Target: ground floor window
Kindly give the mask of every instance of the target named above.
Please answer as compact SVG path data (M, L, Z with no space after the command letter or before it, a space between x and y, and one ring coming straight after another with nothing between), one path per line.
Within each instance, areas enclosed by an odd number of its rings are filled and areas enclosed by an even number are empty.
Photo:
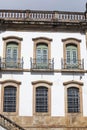
M3 107L3 111L6 112L16 112L16 87L12 86L8 86L4 88L4 94Z
M68 111L70 113L76 113L80 112L80 99L79 92L79 88L73 87L71 87L67 89L67 97Z
M36 112L48 112L48 88L41 86L39 87L37 87L36 90Z

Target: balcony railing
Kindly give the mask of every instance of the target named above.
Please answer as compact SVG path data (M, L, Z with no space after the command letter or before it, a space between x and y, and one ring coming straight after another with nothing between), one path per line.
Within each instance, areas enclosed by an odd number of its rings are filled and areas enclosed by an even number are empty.
M51 21L49 22L53 21L52 22L56 20L59 21L70 22L68 21L73 22L71 21L76 22L81 21L86 19L85 17L85 13L83 12L72 12L56 11L43 11L35 10L37 11L33 10L0 10L0 19L7 20L13 20L15 23L15 20L28 21Z
M26 130L11 120L1 114L0 115L0 126L1 126L7 130Z
M65 59L61 59L61 68L64 69L82 69L83 71L84 67L84 59L80 60L76 60L74 61L72 60L68 61Z
M0 67L3 68L7 68L18 69L22 69L23 67L23 57L22 59L18 58L19 59L7 58L0 58Z
M50 70L50 71L54 70L54 59L41 59L37 60L39 59L34 59L30 58L31 68L31 70Z

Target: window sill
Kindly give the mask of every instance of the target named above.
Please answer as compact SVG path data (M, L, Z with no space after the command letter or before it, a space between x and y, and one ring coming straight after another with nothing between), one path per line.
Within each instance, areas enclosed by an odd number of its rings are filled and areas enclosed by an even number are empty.
M49 112L45 113L47 112L37 112L33 114L36 116L50 116L50 113Z
M8 116L15 116L19 114L16 112L2 112L1 114Z
M66 116L71 117L75 117L82 116L82 113L80 112L76 113L66 113Z

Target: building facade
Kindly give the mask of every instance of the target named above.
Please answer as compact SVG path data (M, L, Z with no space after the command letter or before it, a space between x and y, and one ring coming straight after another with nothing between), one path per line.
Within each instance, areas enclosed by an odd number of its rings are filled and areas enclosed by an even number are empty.
M0 10L0 57L0 114L0 121L1 129L18 130L55 130L87 130L87 11L83 12L43 11L19 10Z

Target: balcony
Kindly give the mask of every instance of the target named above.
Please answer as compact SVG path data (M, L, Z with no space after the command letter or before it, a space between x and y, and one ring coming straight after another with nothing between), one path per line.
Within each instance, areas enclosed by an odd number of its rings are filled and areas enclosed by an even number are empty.
M9 58L0 58L0 62L1 64L0 65L1 69L8 69L6 68L13 69L23 69L23 57L22 59L18 58L19 59Z
M74 61L72 60L68 61L65 59L61 59L61 68L64 69L72 69L83 70L84 68L84 59L80 60L76 60Z
M32 59L31 57L30 61L31 65L31 69L32 71L36 70L40 71L38 70L47 71L53 71L54 69L54 59L38 59L40 60L36 59Z

